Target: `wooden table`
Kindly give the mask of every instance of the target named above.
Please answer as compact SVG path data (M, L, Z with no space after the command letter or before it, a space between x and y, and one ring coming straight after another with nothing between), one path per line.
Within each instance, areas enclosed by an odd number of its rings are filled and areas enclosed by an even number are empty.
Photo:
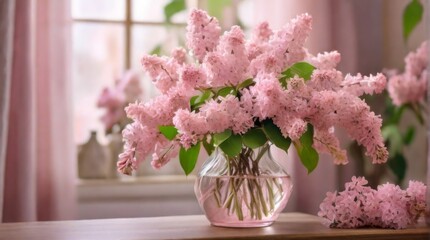
M351 230L341 229L330 229L322 225L318 217L300 213L286 213L281 215L276 223L269 227L262 228L242 229L223 228L210 226L203 215L147 218L113 219L66 221L20 223L8 223L0 224L0 240L29 239L59 240L70 239L76 240L89 239L101 239L105 240L116 239L132 240L145 239L226 239L230 238L253 239L368 239L429 239L430 233L430 228L423 225L414 228L401 230L375 229L355 229Z

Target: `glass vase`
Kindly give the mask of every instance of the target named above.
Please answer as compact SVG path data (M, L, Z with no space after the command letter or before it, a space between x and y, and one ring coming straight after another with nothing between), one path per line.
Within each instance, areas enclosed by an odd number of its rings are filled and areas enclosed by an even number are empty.
M271 225L277 218L288 202L292 188L292 182L290 177L276 161L274 161L270 152L270 145L266 144L258 149L252 149L247 147L243 147L240 154L236 157L229 157L218 148L202 166L197 178L195 185L195 193L201 208L212 225L226 227L262 227Z

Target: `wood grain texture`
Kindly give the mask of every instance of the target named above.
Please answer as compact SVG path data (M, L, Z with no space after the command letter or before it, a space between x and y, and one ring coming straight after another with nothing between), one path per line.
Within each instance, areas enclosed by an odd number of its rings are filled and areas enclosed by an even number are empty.
M247 239L340 239L345 240L354 239L406 239L410 240L421 239L429 239L430 233L430 228L423 225L408 229L400 230L378 229L330 229L322 225L318 217L300 213L286 213L281 215L276 223L271 226L263 228L241 229L212 227L203 215L148 218L114 219L44 222L18 223L6 223L0 224L0 240L35 239L56 239L60 240L71 239L101 239L105 240L116 239L132 240L149 239L228 239L232 238Z

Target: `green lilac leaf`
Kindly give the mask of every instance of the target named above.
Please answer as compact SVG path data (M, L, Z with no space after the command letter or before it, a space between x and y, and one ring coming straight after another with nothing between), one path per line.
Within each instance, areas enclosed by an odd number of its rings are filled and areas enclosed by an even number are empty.
M233 134L219 145L220 149L226 154L230 157L236 157L241 152L242 148L242 137L239 135L235 135Z
M185 0L172 0L167 4L165 5L164 10L165 21L170 23L171 22L171 18L176 14L186 9L186 7Z
M214 138L212 137L210 142L207 142L207 139L204 139L202 142L204 147L206 151L209 156L212 154L215 149L214 144Z
M398 107L393 104L391 99L387 95L385 99L385 103L386 107L384 111L384 117L385 115L382 127L389 125L398 125L405 111L409 106L406 104L402 105Z
M417 0L412 0L406 7L404 10L403 15L403 36L405 41L407 41L410 35L415 28L420 22L422 19L424 8L423 10L423 5Z
M206 0L207 8L207 10L210 16L216 17L217 19L222 20L224 16L223 17L224 9L227 7L232 5L232 0Z
M401 184L402 180L403 181L406 174L407 168L407 162L405 158L402 154L398 153L399 154L394 155L394 157L388 159L388 165L393 172L397 178L397 184Z
M192 146L188 149L186 149L182 147L181 148L179 152L179 158L181 166L185 174L188 175L194 170L198 157L200 150L200 142L193 146Z
M176 127L172 125L167 125L169 126L160 126L158 127L160 132L169 140L173 140L176 136L178 133L178 131Z
M204 102L211 97L212 93L210 90L205 90L201 96L200 99L197 99L201 102Z
M316 168L318 164L319 158L318 152L312 147L303 147L299 152L298 150L298 154L302 163L306 168L308 170L308 174L309 174Z
M157 45L151 50L150 55L159 55L161 54L162 46L163 45L159 44Z
M302 145L307 146L312 146L313 142L314 130L312 125L311 124L307 124L307 131L300 137L300 141Z
M267 137L273 144L279 148L285 150L283 151L288 152L291 142L290 138L285 138L282 134L281 130L275 125L271 119L266 119L262 124L264 133L265 133Z
M220 145L222 143L232 135L232 131L229 129L225 130L224 132L218 133L213 134L214 144L216 147Z
M298 154L302 163L306 168L308 170L308 174L312 172L317 166L318 165L319 157L318 153L313 147L313 138L314 132L312 124L308 124L307 127L307 131L300 137L300 141L299 142L295 142L295 146Z
M202 105L212 96L212 92L209 90L205 90L202 94L202 95L193 96L190 100L190 105L191 111L193 111L200 107Z
M410 126L405 134L403 138L403 143L406 145L410 145L412 142L415 136L415 128L412 126Z
M267 138L263 130L259 128L253 128L249 130L244 134L242 136L242 140L244 145L253 149L263 146L267 141Z
M288 78L292 78L296 75L298 75L298 77L302 78L305 80L310 80L312 74L315 68L314 66L306 62L297 62L281 74L286 75L284 76Z
M403 143L403 139L397 125L391 124L392 125L387 125L383 127L381 131L382 133L383 139L388 142L389 146L389 152L390 156L393 156L401 151Z
M218 96L220 96L224 97L230 94L237 95L235 94L236 90L232 87L223 87L225 88L221 88L217 93Z
M197 95L190 98L190 106L196 105L195 104L196 102L199 97L199 95Z
M283 88L287 88L287 78L288 77L284 76L280 78L279 79L279 80L281 84L281 85Z
M237 87L238 90L249 87L249 86L254 85L255 85L255 83L251 77L250 79L248 79L239 84Z

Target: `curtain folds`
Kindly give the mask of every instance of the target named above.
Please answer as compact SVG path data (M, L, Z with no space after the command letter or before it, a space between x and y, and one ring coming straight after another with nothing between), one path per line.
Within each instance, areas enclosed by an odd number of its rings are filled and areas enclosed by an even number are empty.
M6 222L73 219L76 201L75 196L75 151L73 142L72 129L70 82L70 14L68 1L46 0L5 0L0 5L7 3L14 17L5 20L1 14L1 26L5 25L14 29L13 33L5 34L12 39L11 46L6 45L5 49L12 49L14 54L3 63L0 59L0 66L10 69L10 78L5 78L3 85L9 84L9 91L1 86L0 111L4 105L7 109L1 112L1 119L6 121L0 121L1 147L6 147L5 157L2 157L0 147L0 163L4 163L3 173L0 177L4 184L4 189L0 193L3 197L2 220ZM3 133L3 129L7 129L7 133Z
M13 21L14 17L14 10L15 4L11 1L0 1L0 32L5 34L0 34L0 216L2 216L3 208L2 210L3 203L3 199L2 195L4 187L4 177L3 179L4 173L6 154L6 149L7 145L5 143L7 139L8 131L8 121L9 103L11 76L11 64L13 35L13 25L8 23Z

